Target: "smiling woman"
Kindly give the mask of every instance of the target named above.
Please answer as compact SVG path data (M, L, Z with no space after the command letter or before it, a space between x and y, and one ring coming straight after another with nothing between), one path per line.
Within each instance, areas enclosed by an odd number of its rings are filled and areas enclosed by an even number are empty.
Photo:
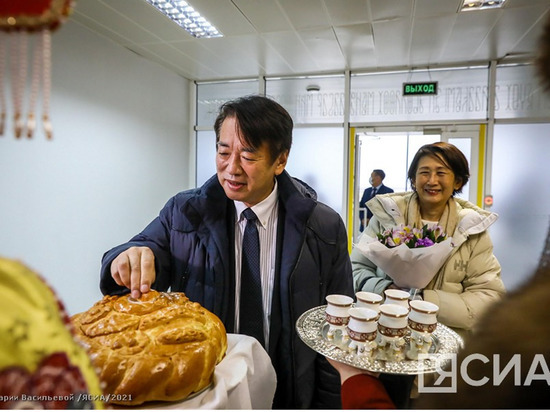
M456 146L442 141L422 146L415 155L407 174L415 191L380 195L366 203L373 216L363 234L374 237L388 229L403 225L417 228L439 226L452 240L453 249L441 267L431 268L435 276L419 294L421 299L439 305L438 321L457 330L461 334L466 334L490 305L501 298L505 291L500 275L501 267L493 253L493 246L487 230L498 218L495 214L484 210L467 201L454 197L469 180L468 161ZM368 255L354 247L351 256L355 291L368 291L383 295L385 290L398 288L391 277L381 268L376 266ZM399 393L408 399L408 394L402 393L409 390L404 387ZM400 386L404 382L395 382L387 385ZM407 273L411 277L420 276L420 273ZM380 379L386 380L383 374Z
M407 173L414 192L381 195L366 203L374 215L365 232L372 237L400 224L418 228L435 225L441 226L446 234L453 239L454 250L441 268L435 268L435 275L423 292L423 298L440 306L439 321L451 327L463 330L470 330L477 319L491 303L499 299L504 292L504 287L500 278L500 265L492 252L492 242L486 229L496 221L497 216L455 196L469 180L468 162L462 152L452 144L441 142L421 146L415 156ZM360 251L353 249L352 256L355 289L383 294L385 289L396 287L393 280Z
M464 154L454 146L446 143L439 142L431 145L424 145L416 154L409 169L408 176L418 196L420 205L421 218L428 221L439 221L450 198L460 192L469 179L469 172L468 163Z

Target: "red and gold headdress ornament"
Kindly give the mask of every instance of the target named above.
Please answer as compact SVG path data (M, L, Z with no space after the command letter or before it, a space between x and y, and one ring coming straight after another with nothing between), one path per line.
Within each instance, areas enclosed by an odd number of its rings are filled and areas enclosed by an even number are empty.
M42 94L42 119L46 136L50 139L52 135L52 129L49 112L49 106L51 83L51 32L59 27L72 11L74 0L0 0L0 135L3 135L7 113L6 92L5 94L6 79L9 73L13 106L14 133L18 139L23 135L25 128L27 137L32 137L36 127L36 108L40 90ZM26 97L29 60L29 54L31 59L30 94ZM27 106L27 115L23 114L25 102Z

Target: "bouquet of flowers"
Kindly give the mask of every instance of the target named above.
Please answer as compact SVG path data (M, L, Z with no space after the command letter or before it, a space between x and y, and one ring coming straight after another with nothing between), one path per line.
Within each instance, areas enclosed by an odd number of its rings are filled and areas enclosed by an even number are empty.
M421 228L413 228L403 225L393 228L387 229L373 238L365 234L361 237L356 247L370 260L390 276L396 285L401 288L411 288L422 289L428 285L453 250L452 238L448 238L440 226L429 227L425 225Z

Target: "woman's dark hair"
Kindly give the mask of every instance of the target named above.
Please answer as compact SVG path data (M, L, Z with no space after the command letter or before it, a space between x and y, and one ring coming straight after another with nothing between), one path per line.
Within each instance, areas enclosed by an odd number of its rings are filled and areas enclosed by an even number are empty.
M289 114L280 104L266 97L258 95L250 95L224 103L220 108L219 113L215 121L214 128L216 135L216 142L218 142L220 137L220 132L223 121L227 118L235 118L244 142L251 147L256 149L262 146L263 143L267 143L272 161L275 161L280 154L290 150L292 143L293 120Z
M470 176L468 162L463 153L454 145L444 142L436 142L436 143L424 145L417 152L412 161L408 171L408 177L413 187L420 159L425 156L431 156L438 159L447 167L452 170L455 176L455 179L461 183L460 188L453 191L453 196L461 192L463 187L467 184Z

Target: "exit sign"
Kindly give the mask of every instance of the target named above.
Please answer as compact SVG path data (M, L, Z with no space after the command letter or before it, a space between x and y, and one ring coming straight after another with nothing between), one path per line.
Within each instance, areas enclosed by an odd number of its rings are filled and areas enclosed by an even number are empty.
M438 82L423 82L421 83L403 83L403 96L418 95L437 95L437 88Z

